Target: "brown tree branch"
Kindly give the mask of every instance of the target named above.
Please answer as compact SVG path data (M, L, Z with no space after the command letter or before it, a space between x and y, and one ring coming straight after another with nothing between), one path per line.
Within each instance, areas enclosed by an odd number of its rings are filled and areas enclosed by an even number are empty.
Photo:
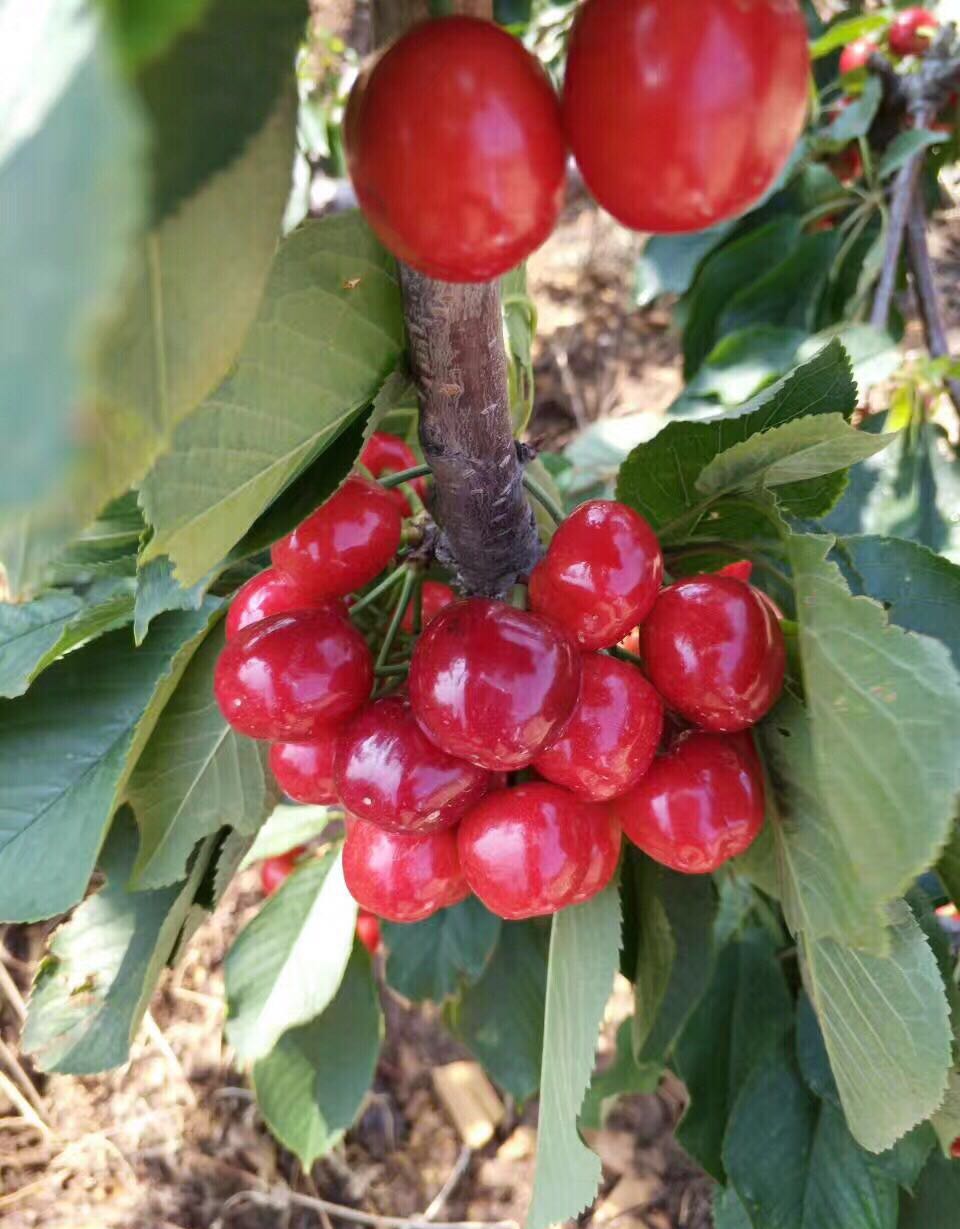
M927 218L921 194L918 189L914 195L907 223L907 247L913 282L922 319L929 353L934 358L949 357L950 353L929 251L927 235ZM956 410L960 415L960 380L949 379L944 382Z

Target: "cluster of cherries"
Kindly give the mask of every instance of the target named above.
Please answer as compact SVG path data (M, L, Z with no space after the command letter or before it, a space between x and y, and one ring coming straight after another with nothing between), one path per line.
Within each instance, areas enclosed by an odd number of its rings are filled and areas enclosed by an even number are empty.
M485 598L459 599L445 583L423 581L418 636L411 609L395 610L390 622L403 632L404 665L376 669L370 648L354 620L365 600L351 595L373 582L400 549L403 512L394 492L355 475L272 551L273 566L240 589L227 616L227 642L216 668L215 693L226 719L242 734L271 741L270 762L279 786L296 802L340 805L348 816L343 866L347 884L363 910L394 921L417 921L474 893L493 912L509 920L542 915L588 899L608 884L618 864L622 832L653 858L684 873L707 873L748 848L763 824L765 787L748 729L770 709L782 689L786 653L777 614L769 599L748 583L748 564L663 586L663 557L655 534L642 516L619 502L598 500L580 506L562 523L529 579L525 608Z

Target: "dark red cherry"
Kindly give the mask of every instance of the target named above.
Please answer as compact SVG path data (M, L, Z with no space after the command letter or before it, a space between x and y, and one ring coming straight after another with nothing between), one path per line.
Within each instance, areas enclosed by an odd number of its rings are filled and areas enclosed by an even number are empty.
M424 919L440 909L459 902L470 893L460 870L456 837L452 830L446 829L420 835L397 834L357 818L349 825L343 851L343 870L348 889L361 907L388 921L412 922Z
M431 580L424 580L422 587L421 628L425 628L442 609L457 599L453 589L444 583ZM409 634L413 634L414 626L414 612L412 602L407 608L403 617L401 625L402 629Z
M663 559L658 540L646 520L632 509L616 501L598 500L582 504L558 527L545 556L531 574L529 585L531 609L554 619L572 635L583 649L594 650L613 646L646 617L655 600L662 581Z
M379 920L375 915L360 909L356 924L356 935L360 942L371 955L375 955L379 950L381 943L381 933Z
M305 846L299 846L281 855L266 859L261 865L260 870L261 887L264 895L269 896L273 895L293 872L299 859L305 851Z
M385 568L399 548L402 529L402 514L388 493L375 483L361 477L350 477L342 487L288 536L274 544L271 554L274 566L292 578L298 587L315 599L346 595L364 586Z
M323 730L311 741L302 743L286 742L274 743L270 748L269 761L275 780L284 794L296 802L315 805L332 805L338 801L333 776L334 759L338 734L337 729L332 726Z
M252 738L286 742L308 741L322 735L330 722L353 714L368 697L373 683L373 660L363 637L347 620L325 609L272 616L242 631L221 653L215 669L214 691L223 716L237 731Z
M760 832L764 819L765 804L762 771L748 734L724 735L693 731L681 736L667 753L657 758L646 776L631 792L609 805L621 821L628 839L657 861L683 873L710 873L728 860L745 852Z
M620 823L609 804L590 808L589 832L591 845L586 874L571 903L578 904L587 901L604 889L611 881L618 865L622 841Z
M411 469L420 464L414 452L404 440L389 433L377 431L373 433L361 453L360 461L375 479ZM405 492L399 488L393 488L386 492L404 517L411 515L411 508ZM424 478L417 478L410 482L422 502L428 497Z
M754 588L728 576L706 575L680 581L663 590L641 631L641 647L648 676L668 706L703 728L718 731L737 731L757 723L777 701L782 688L786 659L783 635L769 602Z
M414 715L428 736L444 751L491 770L514 770L528 765L570 715L580 688L580 659L570 638L552 621L494 600L472 599L452 603L440 612L423 632L414 650L409 676L409 692Z
M338 743L335 767L336 790L344 806L352 815L398 832L425 832L452 825L487 792L490 774L486 770L444 752L426 737L412 714L408 700L393 695L372 703L355 716L343 732Z

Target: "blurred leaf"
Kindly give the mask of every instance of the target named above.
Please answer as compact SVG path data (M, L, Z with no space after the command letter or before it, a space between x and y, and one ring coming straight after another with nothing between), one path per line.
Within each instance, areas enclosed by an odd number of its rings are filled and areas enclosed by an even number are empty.
M878 175L882 179L894 174L898 171L919 151L941 142L945 139L944 133L915 128L898 134L890 143L879 162Z
M137 572L134 623L134 632L136 643L141 644L146 635L151 621L158 615L166 611L198 609L203 601L209 579L205 577L189 589L184 588L174 579L172 565L169 559L163 557L152 560Z
M921 1175L914 1198L903 1196L898 1229L946 1229L955 1222L957 1209L960 1204L960 1166L934 1152Z
M951 901L956 904L960 901L960 825L954 824L949 839L941 852L937 867L937 872Z
M716 323L717 337L756 324L774 322L784 327L793 327L811 332L816 328L819 301L834 259L839 240L833 231L802 235L794 241L786 256L725 301ZM767 261L765 265L754 266L753 273L768 266L773 262Z
M637 263L635 274L635 300L638 307L647 307L663 294L683 294L688 290L702 261L727 238L735 224L731 222L721 224L711 229L683 235L654 235L649 238Z
M485 909L477 898L471 896L460 904L441 910L422 922L410 924L384 923L382 929L387 951L386 976L389 986L405 997L415 1001L430 1000L438 1004L457 991L463 983L474 984L483 972L498 941L501 926L500 919Z
M240 869L246 856L253 844L254 838L232 829L226 836L220 848L216 862L213 890L213 902L215 907L221 902L233 879Z
M281 805L277 806L261 827L249 852L244 857L240 868L245 868L271 857L278 856L300 845L307 844L319 837L335 817L339 818L343 813L324 806Z
M873 32L885 29L890 22L884 14L862 14L836 21L826 32L812 42L810 46L811 57L817 59Z
M804 331L762 324L728 334L716 344L682 392L668 408L670 416L689 418L710 417L721 407L734 407L740 405L774 380L780 378L794 366L799 348L808 335Z
M843 145L867 135L878 111L882 96L882 87L879 77L867 76L861 93L853 102L839 111L836 117L824 131L823 137L832 142Z
M654 1093L662 1077L662 1064L658 1062L650 1064L638 1064L634 1056L632 1033L632 1020L626 1019L617 1030L614 1060L603 1070L594 1073L587 1091L580 1113L580 1129L598 1129L602 1127L606 1114L619 1097L635 1093L644 1094Z
M714 1229L754 1229L754 1225L741 1200L735 1189L731 1187L724 1188L717 1186L714 1192L713 1215Z
M177 35L198 21L211 0L163 0L162 4L154 0L103 0L104 7L112 24L115 39L125 63L134 66L164 51Z

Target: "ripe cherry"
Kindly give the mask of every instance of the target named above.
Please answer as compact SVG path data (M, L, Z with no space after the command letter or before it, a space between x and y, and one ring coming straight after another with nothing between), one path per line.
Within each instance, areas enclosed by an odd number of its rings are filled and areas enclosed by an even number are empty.
M251 738L275 741L308 741L322 736L331 721L351 715L369 696L373 679L373 660L363 637L348 621L326 609L275 615L242 631L221 653L215 668L214 689L222 714L235 729Z
M272 744L269 754L269 763L275 779L283 793L295 802L314 805L332 805L338 801L333 776L334 759L337 740L337 729L328 726L309 742L279 742Z
M566 153L557 98L541 64L516 39L492 23L462 16L420 23L393 44L374 65L350 100L345 135L348 168L362 209L373 230L393 254L429 277L452 282L490 281L520 263L550 235L563 202Z
M614 874L618 865L622 841L620 822L610 806L596 806L591 809L589 828L591 846L588 864L584 878L572 899L571 904L583 903L599 893L608 885Z
M520 919L553 913L572 903L585 878L594 853L591 826L594 821L594 809L554 784L533 782L491 794L468 813L457 830L462 870L469 887L492 912L505 919Z
M345 595L365 585L384 569L399 548L402 529L402 514L388 493L378 485L360 477L351 477L331 497L288 536L274 544L271 554L274 565L314 599Z
M533 766L540 775L585 799L597 801L613 798L631 788L648 770L658 746L663 728L663 703L655 689L634 666L602 654L585 654L582 658L582 679L580 695L571 715L558 734L534 760Z
M866 67L872 54L878 50L876 42L868 37L861 37L846 45L841 53L839 64L840 75L846 75L860 70Z
M437 615L422 634L413 653L408 685L414 716L429 738L445 751L487 769L508 771L527 766L570 715L579 691L581 670L579 656L570 638L552 621L499 602L472 598L450 604Z
M456 595L452 588L444 583L431 580L424 580L422 587L421 610L421 627L425 628L440 611L456 599ZM414 628L414 613L412 602L406 610L401 623L402 629L409 634L413 634Z
M529 584L531 609L550 616L571 634L583 649L591 650L613 646L650 613L662 580L663 558L656 535L641 515L617 501L597 500L580 505L558 528L544 557L532 572Z
M832 173L844 186L848 186L863 177L864 169L861 152L856 143L851 143L838 153L829 158L828 165Z
M299 859L305 851L305 846L299 846L281 855L265 859L260 867L261 888L265 896L272 896L293 872Z
M579 9L569 40L562 111L567 137L588 187L600 204L624 224L636 230L659 232L698 231L742 213L773 185L803 130L808 98L809 54L805 21L794 0L710 0L709 9L688 0L587 0Z
M954 1159L960 1159L960 1135L952 1141L950 1148L950 1156Z
M370 704L353 718L339 739L335 764L336 790L344 806L351 814L397 832L420 833L450 826L487 792L490 774L486 770L446 753L429 740L417 723L405 698L393 695Z
M657 758L647 775L629 794L609 805L620 818L627 837L653 859L683 873L709 873L747 849L763 827L765 803L763 781L759 761L747 735L719 735L694 731L681 736L667 753Z
M747 560L738 560L722 567L716 571L716 575L731 577L745 583L749 583L751 579L753 570L753 565L751 561Z
M356 924L356 934L359 941L371 955L376 955L381 945L381 933L379 920L375 915L360 909Z
M407 443L399 437L385 432L378 431L373 433L361 453L360 461L375 478L405 471L418 465L418 459ZM411 515L411 508L405 492L397 487L386 492L404 517ZM425 480L420 478L411 481L411 485L421 500L425 502L427 494Z
M225 623L226 640L234 639L240 631L274 614L287 613L317 607L317 603L301 590L290 577L274 568L267 568L242 586L232 599ZM335 602L322 603L342 613L344 608Z
M769 602L754 588L728 576L705 575L680 581L663 590L645 624L641 628L641 646L648 676L669 707L703 728L718 731L739 731L759 721L777 701L783 684L786 656L782 632Z
M888 37L890 48L896 55L924 55L940 25L935 15L920 7L912 7L898 12L894 17L889 28Z
M343 870L348 889L361 907L388 921L411 922L422 920L440 909L457 903L470 894L460 869L456 836L452 830L446 829L422 835L403 835L387 831L363 820L355 820L348 828L343 853Z

